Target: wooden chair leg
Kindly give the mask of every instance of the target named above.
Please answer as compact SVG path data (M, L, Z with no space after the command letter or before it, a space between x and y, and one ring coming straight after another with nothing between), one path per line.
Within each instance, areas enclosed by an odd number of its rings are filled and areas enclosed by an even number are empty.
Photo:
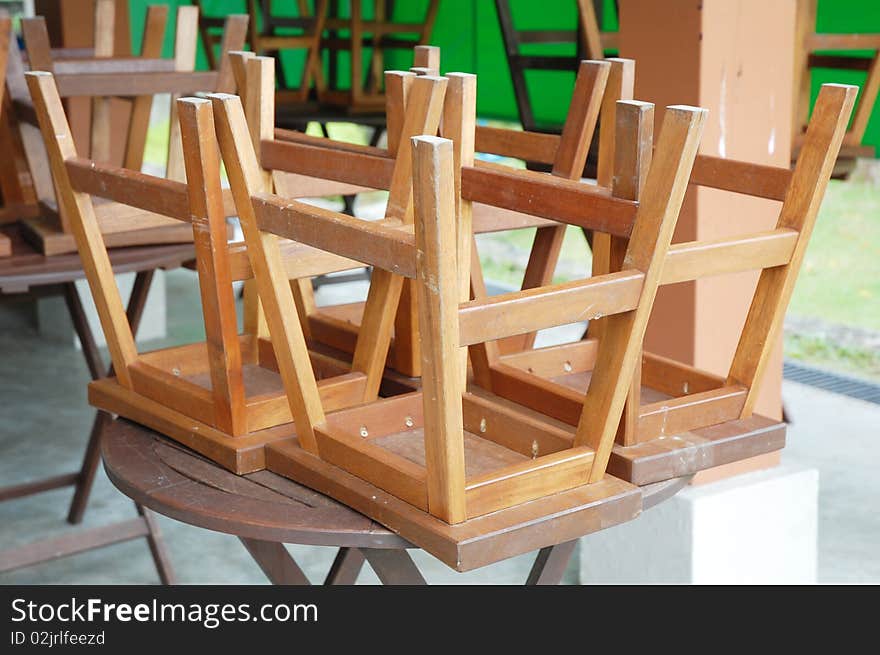
M427 584L407 551L402 549L361 549L366 559L383 584L390 585L422 585Z
M148 531L146 537L147 542L157 570L160 580L163 585L172 585L176 584L176 577L163 541L161 535L160 529L153 513L139 504L135 503L136 510L143 519L146 525Z
M243 537L239 537L240 540L272 584L281 585L310 585L310 582L300 567L290 555L282 543L261 540Z
M526 586L539 585L556 585L560 583L579 540L575 539L561 544L544 548L540 550L526 582Z
M346 547L341 547L338 552L324 582L325 585L354 585L365 561L365 557L359 549Z

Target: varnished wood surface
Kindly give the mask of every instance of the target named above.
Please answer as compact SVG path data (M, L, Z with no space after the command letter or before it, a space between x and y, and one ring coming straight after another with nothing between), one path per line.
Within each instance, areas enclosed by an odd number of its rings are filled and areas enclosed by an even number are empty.
M126 495L157 512L195 526L248 538L297 544L401 549L414 547L411 543L370 519L344 505L281 476L265 471L243 476L235 475L148 429L125 420L116 420L107 428L102 446L105 469L112 482ZM686 485L690 478L684 477L642 487L642 507L647 508L671 497Z
M12 247L11 256L0 259L0 293L23 293L33 287L70 282L84 277L81 260L78 254L74 253L49 257L43 255L24 239L18 226L11 225L0 228L0 234L9 237ZM194 257L193 244L175 244L170 245L118 248L110 251L110 261L115 273L144 271L159 268L177 268Z

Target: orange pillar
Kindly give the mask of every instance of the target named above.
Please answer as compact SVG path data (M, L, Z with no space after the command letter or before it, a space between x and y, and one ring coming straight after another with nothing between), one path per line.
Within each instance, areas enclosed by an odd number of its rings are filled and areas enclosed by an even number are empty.
M671 104L694 104L709 110L700 153L779 166L790 165L794 39L796 0L620 0L620 56L636 59L635 98L656 103L658 127L664 113L659 109ZM665 287L659 293L646 339L646 349L721 375L727 373L757 280L757 272L717 277ZM779 211L779 203L703 188L690 188L683 206L674 242L704 239L773 228ZM782 356L780 343L763 382L757 412L777 418L781 415ZM779 461L778 452L701 474L704 480L743 470L773 466Z

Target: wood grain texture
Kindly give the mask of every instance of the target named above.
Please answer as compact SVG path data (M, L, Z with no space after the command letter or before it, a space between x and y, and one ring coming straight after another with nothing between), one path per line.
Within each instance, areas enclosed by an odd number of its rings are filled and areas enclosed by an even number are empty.
M608 318L594 373L594 379L603 380L604 384L591 384L584 402L584 409L575 441L575 445L590 445L596 453L590 478L593 483L603 477L635 368L640 360L640 348L662 270L663 261L670 242L698 146L705 114L704 110L682 107L669 107L666 111L660 136L640 201L639 212L628 247L624 265L644 272L646 276L639 307L632 312L614 315ZM631 104L632 111L644 117L645 107ZM619 114L626 103L617 106Z
M750 415L760 389L760 383L769 358L772 345L776 342L813 227L853 108L857 91L857 87L840 85L823 85L816 102L804 142L777 223L777 228L797 230L799 237L788 265L763 270L758 283L734 357L728 377L728 384L741 384L750 389L743 410L743 418Z
M69 126L51 73L26 73L27 82L43 134L60 202L69 218L110 353L117 377L123 386L130 387L132 382L127 369L136 360L137 352L131 331L89 196L73 190L64 164L66 160L77 156Z
M248 431L248 426L241 352L239 346L235 301L226 240L227 229L220 185L220 162L210 101L198 99L182 99L177 102L183 149L203 316L204 320L216 427L238 437Z
M413 186L416 204L419 320L422 327L422 357L425 433L426 470L429 512L453 525L468 518L465 503L463 424L461 397L464 390L459 363L458 314L459 297L456 247L457 243L454 197L454 166L453 143L448 140L425 136L413 139Z
M239 216L270 332L272 336L278 365L302 447L313 453L317 453L317 445L313 426L325 422L316 381L309 362L308 351L277 241L277 236L261 232L251 202L251 195L264 184L240 100L237 96L217 94L211 97L215 117L217 137L239 211Z

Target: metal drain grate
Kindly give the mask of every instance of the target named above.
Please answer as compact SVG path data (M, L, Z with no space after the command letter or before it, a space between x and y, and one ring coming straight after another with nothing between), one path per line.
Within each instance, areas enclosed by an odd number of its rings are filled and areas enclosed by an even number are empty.
M834 373L786 360L783 373L785 379L876 404L880 404L880 384Z

